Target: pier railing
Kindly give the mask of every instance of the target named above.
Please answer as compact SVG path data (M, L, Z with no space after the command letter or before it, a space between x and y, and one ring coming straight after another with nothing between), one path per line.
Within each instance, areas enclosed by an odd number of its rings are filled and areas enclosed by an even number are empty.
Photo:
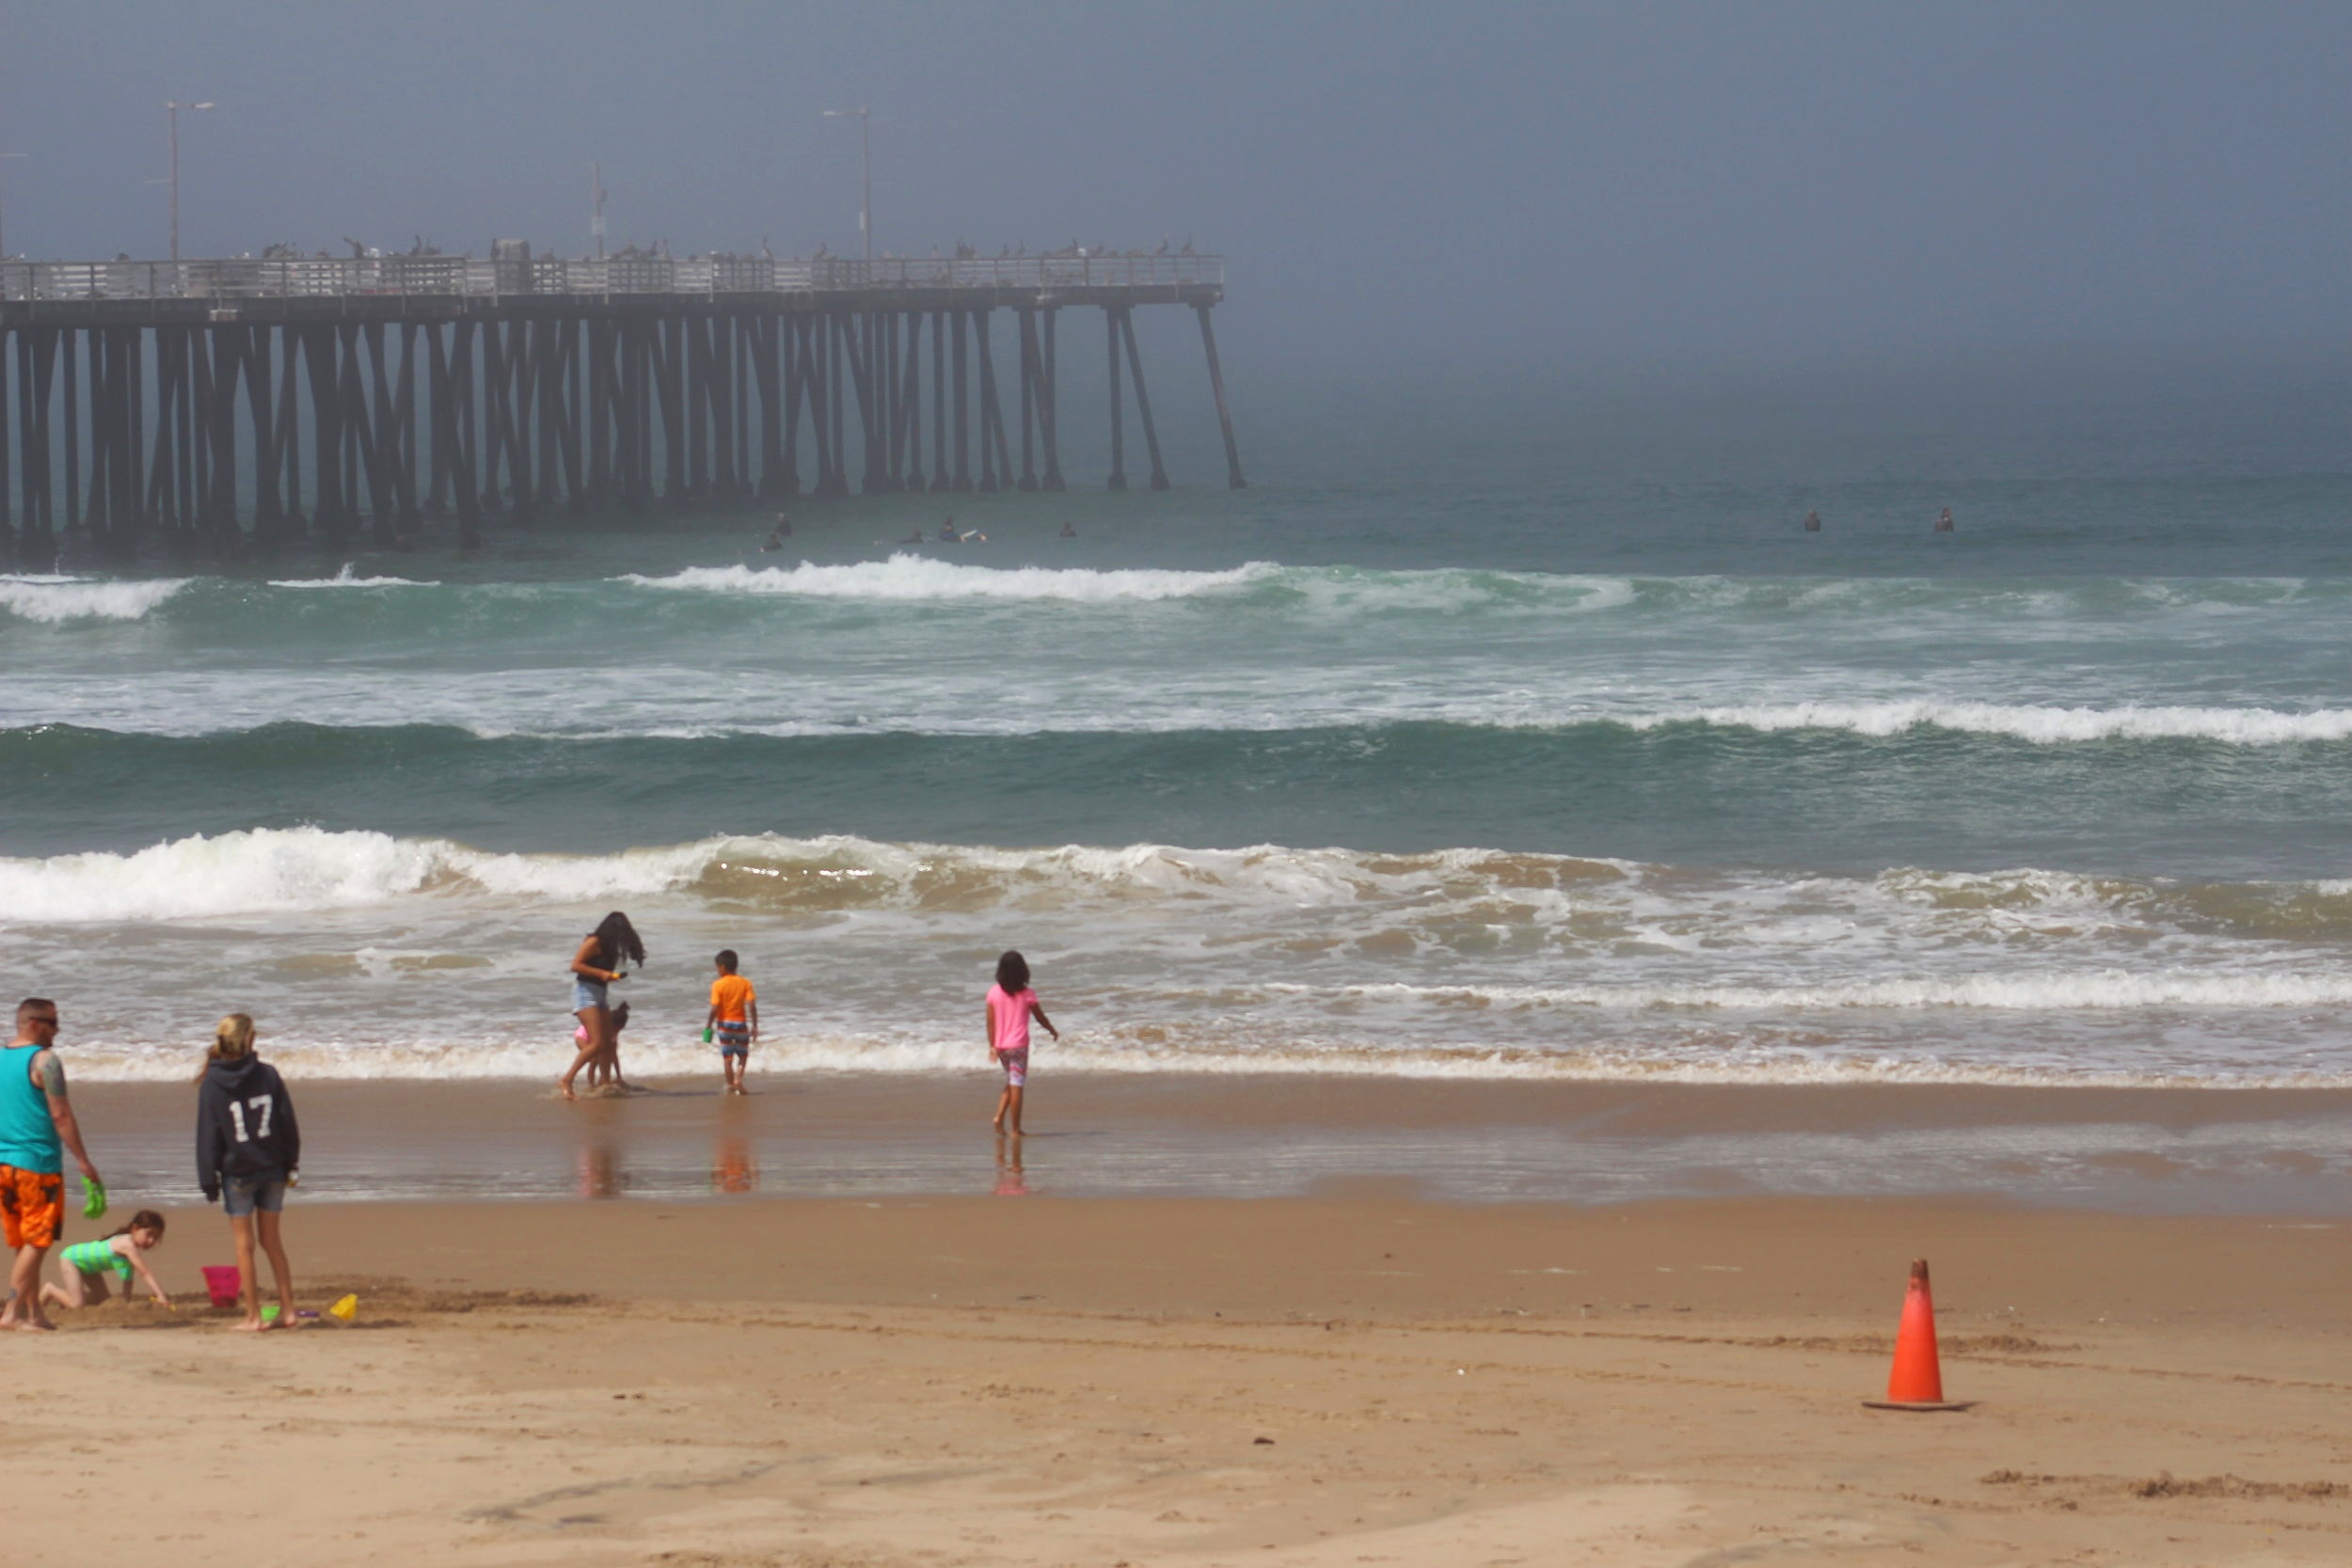
M1018 257L786 260L764 256L485 259L439 256L245 258L179 261L0 261L0 299L14 301L288 298L370 295L425 295L492 299L516 295L740 294L958 289L1054 291L1058 289L1222 286L1222 258L1199 254L1081 252Z

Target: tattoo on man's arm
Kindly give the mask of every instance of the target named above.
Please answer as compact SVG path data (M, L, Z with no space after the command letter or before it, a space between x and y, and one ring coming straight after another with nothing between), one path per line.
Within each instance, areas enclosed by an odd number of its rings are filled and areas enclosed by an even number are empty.
M42 1063L40 1069L42 1085L46 1095L62 1100L68 1096L65 1073L61 1060L53 1054Z

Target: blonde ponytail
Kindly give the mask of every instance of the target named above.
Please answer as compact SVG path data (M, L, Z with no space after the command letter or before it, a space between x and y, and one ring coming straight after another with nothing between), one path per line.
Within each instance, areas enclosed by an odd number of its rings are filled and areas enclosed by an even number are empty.
M251 1053L255 1031L254 1022L250 1015L240 1012L224 1016L216 1025L215 1037L198 1074L199 1080L214 1062L241 1058Z

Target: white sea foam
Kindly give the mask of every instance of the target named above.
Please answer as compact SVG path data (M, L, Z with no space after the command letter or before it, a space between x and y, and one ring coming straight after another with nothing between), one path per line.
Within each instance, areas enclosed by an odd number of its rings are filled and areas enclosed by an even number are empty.
M1142 895L1261 882L1270 896L1285 899L1352 896L1343 875L1345 853L1276 850L1187 851L1156 845L1025 850L882 844L859 839L721 838L594 856L487 852L446 840L304 827L191 836L129 853L91 852L0 861L0 925L182 920L237 914L355 908L437 891L475 891L501 899L593 901L655 894L679 888L709 873L732 874L756 891L762 880L834 873L882 877L893 886L908 885L948 865L960 874L1114 887Z
M2197 973L2162 969L2145 972L2109 971L2079 973L1973 974L1946 978L1895 979L1838 985L1759 986L1724 985L1539 987L1535 986L1417 986L1390 982L1337 988L1340 994L1365 998L1485 1006L1545 1006L1775 1013L1885 1009L1978 1009L2036 1011L2328 1007L2352 1005L2352 978L2320 973ZM1267 990L1306 995L1315 988L1278 985Z
M175 840L129 854L96 852L0 862L0 924L169 921L251 912L329 909L368 904L422 887L439 861L439 847L428 841L404 840L380 833L294 829L256 831Z
M2047 746L2108 739L2196 738L2239 745L2266 745L2352 738L2352 709L2328 708L2298 713L2270 709L2203 706L2062 706L1921 699L1874 702L1826 702L1692 708L1626 716L1620 721L1640 730L1691 722L1763 731L1829 729L1884 738L1924 726L1956 732L2007 736Z
M824 565L804 562L792 568L696 567L656 578L633 574L615 579L638 586L699 593L914 602L973 600L1107 602L1164 600L1228 591L1269 580L1284 568L1260 562L1223 571L1135 569L1104 571L1036 567L995 568L939 561L899 552L883 561Z
M422 680L410 660L297 655L275 669L192 659L142 665L135 681L110 668L11 672L8 721L12 728L50 722L127 734L218 735L285 722L375 727L435 723L485 738L689 739L875 735L970 736L1303 732L1431 724L1519 734L1614 726L1647 733L1680 725L1732 734L1991 736L2053 747L2110 741L2194 740L2240 748L2340 743L2352 738L2352 706L2199 705L2132 701L2126 689L2068 705L2005 696L1992 678L1983 693L1896 696L1922 683L1871 672L1811 672L1777 679L1769 668L1678 668L1617 674L1600 656L1546 672L1447 648L1416 661L1409 639L1390 646L1368 640L1318 661L1248 657L1249 643L1174 662L1152 657L1159 642L1076 643L1069 659L1028 669L1009 688L998 666L932 641L900 659L849 665L835 680L799 679L811 657L834 658L823 632L792 626L752 641L741 666L710 671L660 643L603 667L596 702L581 703L580 670L561 662L439 670Z
M659 892L693 878L726 841L590 856L506 854L477 850L444 840L398 838L379 832L295 828L192 836L129 853L93 852L0 862L0 925L169 921L356 908L457 887L520 900L603 899Z
M1158 844L1018 847L883 842L851 836L724 836L594 855L490 851L444 839L304 827L189 836L137 850L0 859L0 927L78 922L139 922L362 907L419 896L469 895L501 903L594 902L671 894L779 909L818 910L843 903L830 892L854 888L856 908L927 907L946 891L974 909L994 900L1137 911L1180 927L1248 915L1280 922L1330 917L1335 940L1402 933L1422 941L1470 921L1484 928L1574 924L1573 940L1700 956L1745 948L1853 946L1865 937L1937 948L1975 936L2001 943L2045 929L2054 940L2085 940L2111 928L2135 944L2162 929L2325 939L2348 918L2352 882L2183 884L2025 868L1978 873L1894 868L1872 877L1779 878L1766 873L1694 873L1627 861L1469 848L1389 853L1264 844L1219 849ZM2006 1005L1982 989L2027 981L1982 980L1951 994L1851 999L1789 991L1710 992L1693 1006L2045 1006L2028 995ZM2280 981L2281 998L2334 999L2336 982ZM1598 1000L1600 991L1497 991L1490 1000ZM2230 995L2182 992L2194 1005L2233 1005ZM1639 993L1626 1005L1677 1005L1675 995Z
M902 602L983 601L1109 603L1186 599L1271 589L1308 608L1335 610L1455 612L1475 610L1535 609L1587 613L1633 604L1638 586L1628 578L1465 570L1371 571L1349 567L1294 567L1260 561L1223 570L994 567L899 552L883 561L823 565L804 562L791 568L695 567L663 577L626 576L613 580L640 587L728 594Z
M1708 1085L1902 1085L2141 1088L2352 1089L2352 1072L2082 1069L1877 1055L1750 1060L1620 1050L1536 1051L1444 1047L1397 1051L1301 1037L1279 1049L1238 1049L1216 1042L1142 1045L1117 1037L1093 1038L1067 1029L1041 1069L1056 1076L1268 1076L1507 1083L1625 1082ZM560 1028L535 1035L365 1041L307 1037L295 1023L274 1034L269 1054L291 1077L361 1081L547 1079L560 1063ZM933 1078L974 1071L977 1052L963 1037L778 1034L753 1053L752 1075L799 1077L812 1071ZM189 1069L185 1043L156 1048L77 1046L73 1071L84 1082L184 1082ZM627 1067L638 1080L707 1076L712 1069L709 1046L633 1029L624 1039Z
M278 588L301 590L355 588L365 589L391 587L439 587L438 581L380 576L361 577L355 575L356 563L346 562L334 577L326 578L298 579L271 579L269 585Z
M189 585L190 579L95 580L45 575L0 577L0 609L23 620L52 625L81 620L135 621L142 618Z
M2187 885L2039 870L1797 877L1463 848L1396 854L1267 845L1217 850L1155 844L1023 848L748 835L592 855L501 853L448 841L304 828L183 839L137 852L0 861L0 950L29 987L63 988L95 952L127 978L79 1015L103 1076L140 1076L152 1051L182 1070L191 970L272 1022L282 1053L322 1077L513 1076L543 1070L566 1002L560 958L607 908L630 910L658 960L628 986L644 1029L631 1053L648 1071L702 1070L701 1053L679 1043L702 1007L700 955L732 944L751 956L761 983L804 996L765 1061L823 1070L931 1073L972 1065L957 1022L994 953L1014 933L1073 1004L1056 1070L1742 1082L2352 1083L2342 1021L2352 1014L2352 982L2332 960L2352 895L2311 883Z

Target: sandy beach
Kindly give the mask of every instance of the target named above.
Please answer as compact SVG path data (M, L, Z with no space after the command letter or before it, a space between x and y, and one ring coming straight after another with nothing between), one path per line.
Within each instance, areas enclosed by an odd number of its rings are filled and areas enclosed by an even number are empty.
M1428 1205L1369 1183L1301 1200L739 1199L694 1203L298 1204L287 1225L308 1307L358 1291L359 1318L254 1339L215 1330L229 1314L112 1305L13 1352L9 1460L19 1495L56 1505L13 1510L10 1537L39 1561L80 1551L100 1520L112 1546L173 1559L305 1563L810 1565L1912 1562L2327 1563L2352 1552L2343 1229L2324 1219L2100 1215L1959 1202L1707 1200L1610 1207ZM1975 1407L1936 1417L1876 1412L1909 1257L1933 1259L1947 1396ZM218 1216L182 1209L161 1259L175 1291L227 1250Z
M2 1568L2352 1568L2352 5L18 5L0 26L0 1222L62 1300L110 1299L0 1331Z

